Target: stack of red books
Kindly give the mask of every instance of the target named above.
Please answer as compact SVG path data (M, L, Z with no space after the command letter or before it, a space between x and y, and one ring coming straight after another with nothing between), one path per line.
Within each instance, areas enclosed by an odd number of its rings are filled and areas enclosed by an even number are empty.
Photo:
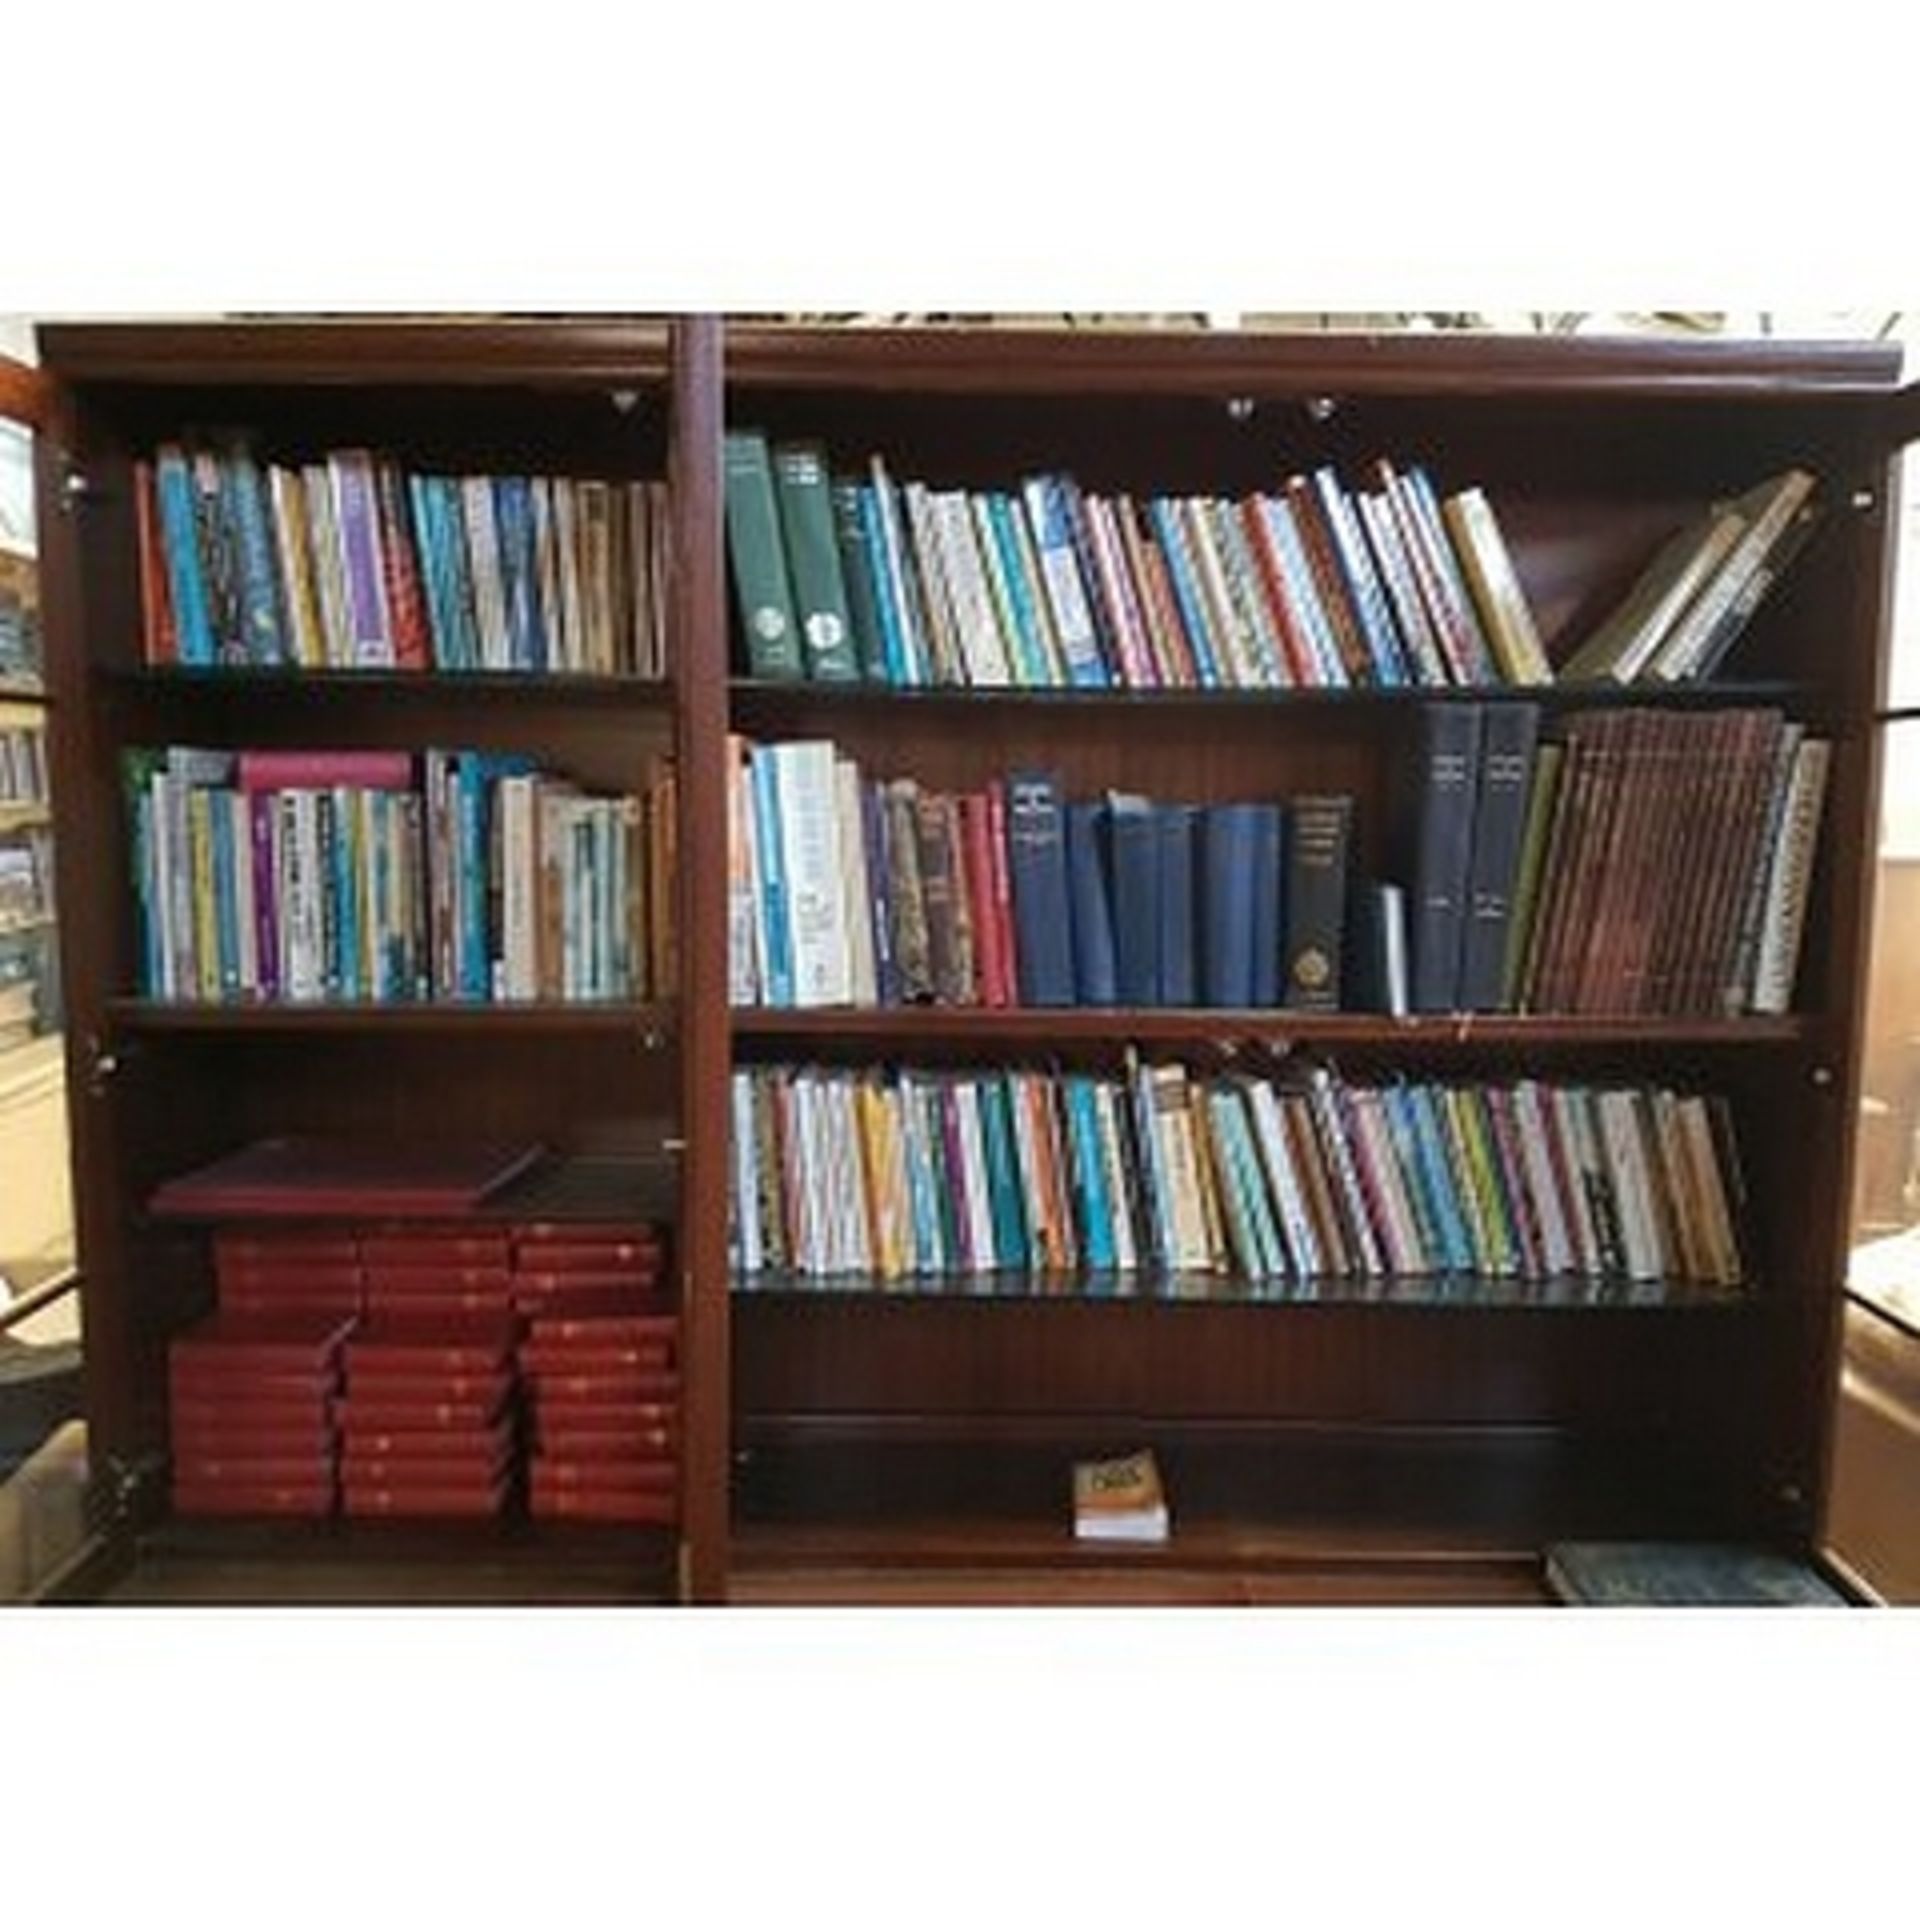
M533 1225L515 1231L515 1300L528 1322L518 1359L530 1411L529 1509L534 1518L673 1525L678 1518L678 1319L660 1302L665 1250L657 1230L645 1225L590 1227Z
M358 1238L368 1313L389 1321L408 1319L445 1323L475 1316L492 1322L506 1318L514 1308L510 1242L505 1228L468 1222L459 1224L401 1225L362 1228Z
M173 1507L183 1515L330 1515L337 1487L335 1406L341 1348L354 1322L348 1313L218 1313L172 1342L169 1355Z
M492 1516L504 1510L516 1467L513 1321L504 1315L488 1318L471 1313L443 1321L408 1312L396 1318L372 1317L356 1330L345 1351L347 1390L339 1409L345 1444L340 1476L348 1516L388 1515L418 1517Z
M212 1236L219 1306L223 1314L297 1311L357 1313L364 1305L358 1237L350 1228L328 1226L323 1228L221 1227Z

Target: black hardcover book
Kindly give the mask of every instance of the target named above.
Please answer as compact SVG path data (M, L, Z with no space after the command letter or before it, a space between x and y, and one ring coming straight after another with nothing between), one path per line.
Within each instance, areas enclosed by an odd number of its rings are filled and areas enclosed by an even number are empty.
M1412 813L1408 911L1412 974L1411 1004L1415 1013L1451 1011L1458 1007L1467 891L1470 882L1473 829L1485 708L1477 704L1435 703L1421 708Z
M1290 808L1286 894L1286 962L1283 1004L1299 1011L1336 1011L1341 1006L1342 956L1346 926L1347 877L1351 853L1354 802L1350 795L1297 795Z
M1502 981L1513 894L1523 839L1540 715L1537 707L1518 703L1488 706L1484 715L1456 1006L1470 1011L1496 1011L1501 1007Z

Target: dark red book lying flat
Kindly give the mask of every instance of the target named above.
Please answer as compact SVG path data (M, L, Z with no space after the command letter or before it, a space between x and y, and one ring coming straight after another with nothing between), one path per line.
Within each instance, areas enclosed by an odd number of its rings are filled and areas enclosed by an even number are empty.
M505 1270L510 1262L510 1243L505 1231L462 1228L431 1227L415 1230L395 1229L362 1234L359 1242L361 1262L370 1268L411 1268L423 1266L483 1267Z
M537 1412L535 1425L543 1441L561 1433L604 1434L631 1434L654 1430L676 1430L680 1412L675 1399L658 1397L644 1401L604 1402L556 1399Z
M381 1374L498 1373L510 1363L517 1325L505 1315L490 1321L472 1317L437 1322L429 1317L395 1319L376 1313L358 1328L345 1350L349 1385L360 1375Z
M619 1312L591 1307L577 1312L545 1310L532 1320L526 1335L527 1344L543 1348L630 1346L650 1340L672 1339L678 1334L677 1316Z
M671 1426L656 1424L629 1430L581 1428L541 1423L536 1436L537 1458L558 1462L623 1462L666 1461L677 1458L677 1438Z
M600 1275L515 1274L512 1284L512 1296L515 1306L528 1313L635 1312L658 1310L661 1294L649 1281L630 1278L614 1281Z
M290 1515L319 1518L332 1514L337 1494L331 1480L327 1484L302 1488L245 1486L229 1484L178 1484L171 1490L172 1511L183 1516L227 1517L257 1517Z
M395 1457L418 1461L432 1459L459 1461L497 1458L503 1447L512 1444L505 1424L492 1426L355 1431L346 1434L342 1459L348 1462L378 1460Z
M330 1366L354 1323L351 1315L339 1312L289 1313L279 1316L253 1315L234 1317L216 1314L194 1325L170 1341L170 1360L177 1366L215 1370L231 1368L245 1371L316 1372Z
M377 1458L350 1458L341 1464L340 1483L349 1493L382 1488L488 1492L495 1490L508 1469L512 1448L503 1446L490 1456L471 1459L409 1456L398 1454Z
M639 1461L567 1461L536 1459L529 1469L529 1487L534 1494L543 1495L568 1490L616 1492L673 1491L678 1483L678 1463L671 1460Z
M678 1397L679 1385L677 1374L623 1369L616 1372L588 1372L544 1373L528 1376L528 1386L538 1408L579 1400L630 1405Z
M173 1462L174 1487L216 1485L283 1488L297 1490L331 1486L335 1468L332 1454L275 1458L243 1458L203 1455L176 1455Z
M496 1400L401 1399L384 1395L377 1400L347 1399L340 1404L338 1419L341 1430L350 1437L363 1433L399 1434L418 1429L488 1429L504 1419L507 1395L504 1390Z
M303 1406L295 1403L240 1403L175 1402L168 1429L175 1454L193 1451L230 1455L242 1453L260 1456L316 1453L332 1446L335 1431L329 1401L315 1400Z
M515 1264L522 1272L604 1272L620 1278L637 1278L657 1271L665 1265L664 1249L660 1244L623 1241L577 1243L553 1241L515 1244Z
M290 1137L266 1138L207 1166L162 1184L151 1197L150 1212L164 1218L455 1216L471 1214L492 1193L534 1164L543 1150L536 1144L486 1144Z
M486 1487L473 1489L451 1489L440 1487L394 1488L346 1488L342 1505L349 1518L387 1517L440 1518L490 1516L499 1513L505 1501L505 1478Z

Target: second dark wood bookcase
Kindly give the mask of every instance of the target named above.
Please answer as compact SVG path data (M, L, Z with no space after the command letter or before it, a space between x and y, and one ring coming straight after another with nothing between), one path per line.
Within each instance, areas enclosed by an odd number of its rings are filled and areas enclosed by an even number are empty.
M1892 532L1892 458L1910 410L1890 350L1679 343L775 328L690 319L656 326L592 322L47 328L41 349L59 396L42 473L78 1200L96 1467L138 1526L159 1522L165 1335L201 1296L203 1250L143 1219L153 1182L263 1130L527 1131L570 1144L639 1143L671 1171L686 1341L686 1493L676 1588L699 1600L835 1569L1019 1567L1045 1582L1091 1566L1415 1574L1437 1562L1518 1568L1565 1536L1679 1533L1811 1544L1818 1536L1848 1210ZM1331 789L1358 797L1363 858L1373 858L1422 694L992 694L764 685L739 676L730 648L720 491L722 421L820 440L848 467L872 454L941 486L1002 487L1035 470L1069 470L1090 488L1239 493L1324 461L1412 460L1494 498L1550 652L1563 659L1681 516L1793 463L1818 473L1826 519L1715 687L1621 697L1777 703L1837 743L1798 1001L1791 1016L1725 1022L898 1009L780 1014L726 1007L726 736L830 738L873 771L959 787L1042 766L1086 794L1116 785L1200 802ZM1639 1074L1730 1096L1748 1188L1752 1286L1712 1305L1516 1300L1509 1289L1255 1305L1230 1299L730 1291L727 1264L729 1073L753 1061L1117 1062L1128 1043L1206 1064L1295 1045L1390 1070ZM522 747L608 787L671 745L680 776L680 1004L665 1008L173 1009L136 1002L119 755L130 744ZM669 475L674 487L673 673L663 685L527 677L163 674L141 668L129 461L184 428L229 423L296 452L352 443L515 471ZM1139 1442L1160 1451L1176 1516L1167 1547L1089 1550L1070 1540L1066 1463ZM529 1539L559 1592L578 1546ZM1548 688L1549 710L1607 696Z

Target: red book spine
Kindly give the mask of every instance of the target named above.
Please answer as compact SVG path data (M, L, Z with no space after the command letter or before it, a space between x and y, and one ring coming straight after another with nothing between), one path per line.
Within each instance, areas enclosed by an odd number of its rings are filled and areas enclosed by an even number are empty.
M988 849L991 865L991 914L997 927L998 949L1002 957L1004 1006L1019 1006L1017 952L1008 849L1008 828L1004 784L996 780L986 788L988 819Z
M331 1486L335 1469L331 1450L290 1453L279 1458L271 1455L233 1455L196 1452L174 1455L172 1471L174 1487L197 1486L276 1487L298 1490Z
M614 1373L591 1374L587 1373L547 1374L529 1380L535 1406L543 1411L554 1404L580 1400L637 1404L679 1396L678 1374L662 1370L652 1371L629 1369Z
M659 1249L664 1237L652 1223L597 1224L556 1221L515 1222L508 1230L508 1237L515 1246L548 1246L583 1247L613 1245Z
M511 1261L511 1245L505 1234L468 1231L363 1234L359 1240L359 1257L366 1266L385 1270L436 1267L506 1269Z
M464 1265L445 1263L410 1265L389 1265L369 1262L364 1271L368 1293L417 1293L439 1291L476 1292L495 1288L503 1290L511 1286L513 1276L507 1265Z
M1273 623L1279 635L1291 680L1296 686L1311 687L1320 682L1311 645L1301 628L1287 591L1280 558L1272 543L1271 531L1258 498L1245 498L1234 504L1255 559L1259 582Z
M377 506L381 531L380 543L395 664L401 668L423 670L431 665L428 621L405 495L405 482L394 462L383 460L375 465Z
M637 1374L657 1375L672 1370L675 1352L670 1342L649 1341L625 1347L586 1346L575 1344L551 1347L528 1344L519 1350L522 1375L537 1382L576 1378L628 1377Z
M293 1487L240 1485L228 1483L183 1482L172 1487L171 1505L176 1514L193 1517L251 1517L290 1516L324 1518L333 1512L337 1493L331 1478L325 1484Z
M567 1487L530 1496L529 1510L536 1520L569 1520L673 1526L678 1516L677 1494L660 1491L620 1492Z
M668 1459L678 1456L677 1440L671 1428L653 1425L628 1432L600 1432L587 1429L560 1427L541 1427L538 1440L538 1457L558 1462L589 1461L611 1462Z
M614 1492L673 1491L678 1485L678 1467L675 1461L535 1460L528 1471L531 1492L540 1495L574 1489Z
M671 1315L631 1314L597 1314L580 1317L557 1314L536 1318L529 1330L526 1343L537 1346L600 1345L625 1345L651 1339L671 1339L677 1336L678 1318Z
M618 1435L671 1434L678 1430L678 1400L665 1397L616 1403L557 1400L535 1409L535 1428L544 1440L564 1433L603 1439Z
M147 665L171 665L178 660L178 638L162 551L155 478L152 463L144 460L135 463L134 486L142 616L143 656Z
M241 1232L222 1227L214 1233L215 1268L223 1270L228 1266L347 1266L357 1268L360 1261L359 1243L353 1235L321 1231Z
M1378 675L1372 654L1349 599L1336 548L1317 493L1308 480L1296 474L1284 483L1312 578L1312 585L1333 630L1340 655L1352 686L1375 685Z
M657 1276L583 1274L520 1274L510 1283L514 1304L524 1312L573 1311L588 1307L601 1311L639 1311L658 1299Z
M412 755L404 751L291 749L254 749L239 753L236 784L245 793L295 789L367 788L402 791L412 788L414 771Z
M340 1483L349 1493L387 1488L402 1490L441 1490L476 1493L495 1491L511 1466L511 1446L496 1446L489 1455L466 1458L429 1457L411 1458L399 1453L373 1458L354 1456L343 1460L340 1467Z
M961 795L958 804L961 832L962 869L974 931L980 1004L990 1007L1004 1007L1004 969L1000 946L1002 931L994 909L987 804L984 793Z

